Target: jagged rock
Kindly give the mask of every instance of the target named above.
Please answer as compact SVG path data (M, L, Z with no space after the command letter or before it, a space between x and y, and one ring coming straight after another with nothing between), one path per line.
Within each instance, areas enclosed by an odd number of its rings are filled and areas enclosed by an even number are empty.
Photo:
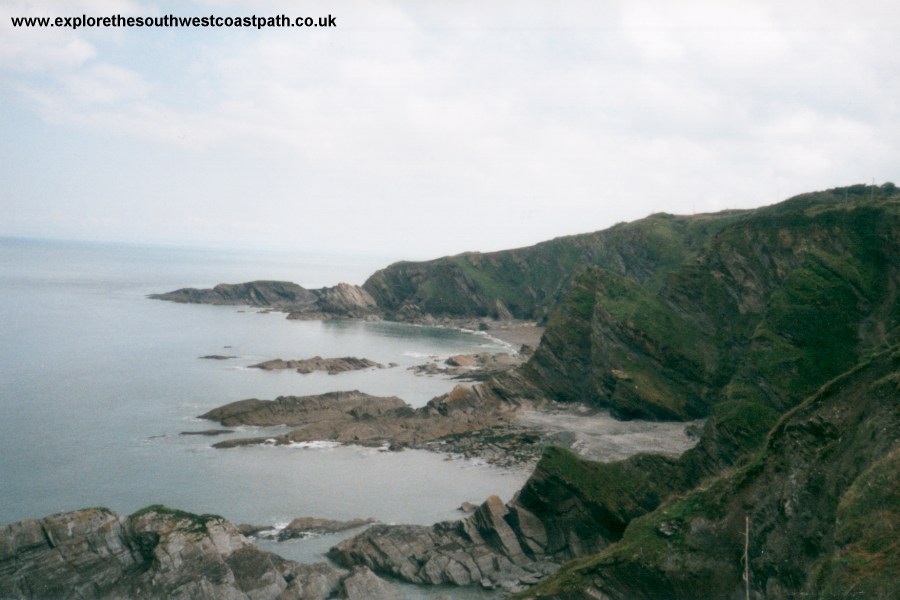
M0 597L63 598L191 597L196 598L275 598L288 586L276 566L281 560L259 550L240 535L231 523L217 517L192 515L154 507L126 519L104 509L88 509L10 525L0 530Z
M390 575L414 583L437 585L448 584L463 586L476 584L488 587L516 588L529 581L533 581L557 568L553 563L532 560L525 556L516 536L506 519L508 512L498 497L491 497L475 511L473 515L462 521L440 523L433 526L392 526L376 525L356 537L343 541L329 551L329 557L344 566L363 565L378 573Z
M318 310L328 313L349 315L373 313L377 310L377 304L373 297L361 287L344 283L340 283L333 287L314 291L318 296Z
M260 550L246 539L231 522L213 515L196 515L154 505L125 518L101 508L79 510L0 527L0 598L66 599L190 598L198 600L232 599L237 600L324 600L342 593L348 598L396 598L396 590L370 572L355 570L349 574L324 564L301 565Z
M354 567L350 575L345 578L342 583L341 598L348 600L400 600L400 594L396 588L377 576L370 569L363 567Z
M290 582L284 592L279 596L277 600L324 600L335 597L339 592L342 578L347 574L323 562L309 564L295 564L288 573Z

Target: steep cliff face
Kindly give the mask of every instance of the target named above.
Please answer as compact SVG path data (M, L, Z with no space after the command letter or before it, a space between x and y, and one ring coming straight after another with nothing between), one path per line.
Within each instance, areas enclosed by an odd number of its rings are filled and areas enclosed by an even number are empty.
M853 594L868 598L893 598L898 570L896 528L900 521L896 475L900 445L900 422L897 418L897 399L900 395L900 349L895 348L872 359L823 387L817 394L783 417L771 431L763 448L748 462L715 478L682 498L670 500L654 512L631 522L620 541L603 552L571 564L522 597L535 598L710 598L739 597L744 590L742 556L747 542L751 593L753 598L843 598Z
M656 278L642 281L605 268L591 267L581 272L550 319L543 341L524 371L529 380L553 397L604 404L621 417L680 418L701 416L722 399L749 400L785 411L828 380L856 364L864 355L900 341L900 262L900 198L896 196L846 196L838 192L811 194L736 217L712 235L694 257Z
M400 262L376 272L362 286L387 314L402 318L427 313L435 315L509 317L542 320L557 303L568 288L575 274L584 266L597 265L640 282L651 280L690 258L710 235L742 213L734 211L688 218L660 213L632 223L623 223L603 231L560 238L529 247L489 253L467 253L425 262Z

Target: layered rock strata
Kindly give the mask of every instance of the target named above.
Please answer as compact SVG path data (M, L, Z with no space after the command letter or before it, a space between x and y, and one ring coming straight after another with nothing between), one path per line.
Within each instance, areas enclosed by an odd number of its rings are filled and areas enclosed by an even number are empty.
M150 598L235 599L321 600L338 596L360 600L398 598L396 590L366 569L359 568L348 574L325 564L301 565L260 550L245 538L231 522L213 515L196 515L155 505L125 518L102 508L85 509L17 523L0 527L0 597L45 599L68 598L98 598L111 599Z

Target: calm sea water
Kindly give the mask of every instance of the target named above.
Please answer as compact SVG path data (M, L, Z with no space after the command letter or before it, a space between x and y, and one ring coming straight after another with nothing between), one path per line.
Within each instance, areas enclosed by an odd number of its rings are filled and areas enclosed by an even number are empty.
M428 523L455 518L461 501L479 502L492 493L508 500L528 474L415 450L395 453L350 446L314 449L257 447L215 451L209 445L220 438L178 435L182 431L216 427L194 417L223 403L250 397L269 399L285 394L298 395L355 389L378 395L397 395L417 407L453 387L454 381L416 376L406 368L424 362L428 356L480 351L504 351L507 347L483 335L381 322L334 321L318 322L287 321L282 313L263 314L251 308L184 305L146 299L149 293L257 279L283 279L313 288L345 281L358 284L383 263L367 259L6 239L0 238L0 519L0 524L88 506L105 506L124 514L156 502L191 511L218 513L238 523L275 524L303 515L341 519L371 517L385 522ZM364 357L400 367L335 375L263 372L246 366L271 358L296 359L315 355ZM313 560L337 540L329 537L270 547L286 556ZM199 360L209 354L237 355L229 361Z

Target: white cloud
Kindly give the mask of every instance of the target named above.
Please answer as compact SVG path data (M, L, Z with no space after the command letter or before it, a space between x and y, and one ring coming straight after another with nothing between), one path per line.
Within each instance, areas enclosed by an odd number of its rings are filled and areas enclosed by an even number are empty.
M178 157L144 162L143 188L130 203L162 196L185 204L175 218L144 205L131 209L145 224L182 220L167 227L187 235L215 236L216 229L255 239L271 235L337 245L332 232L346 227L357 244L430 244L436 252L515 245L607 225L660 210L679 212L774 202L789 194L881 176L900 162L891 141L899 132L897 14L888 2L825 11L822 4L726 2L516 3L427 3L382 1L303 4L303 14L337 14L336 30L188 31L17 30L0 37L0 64L8 90L66 137L115 139L138 155ZM259 3L234 1L167 5L82 2L70 11L196 14L211 11L233 15L260 13ZM267 12L296 14L296 2L267 3ZM123 189L97 185L93 195L121 194ZM403 236L377 237L394 226L405 228ZM25 2L8 5L0 15L27 9ZM119 222L128 227L129 213L122 211Z

